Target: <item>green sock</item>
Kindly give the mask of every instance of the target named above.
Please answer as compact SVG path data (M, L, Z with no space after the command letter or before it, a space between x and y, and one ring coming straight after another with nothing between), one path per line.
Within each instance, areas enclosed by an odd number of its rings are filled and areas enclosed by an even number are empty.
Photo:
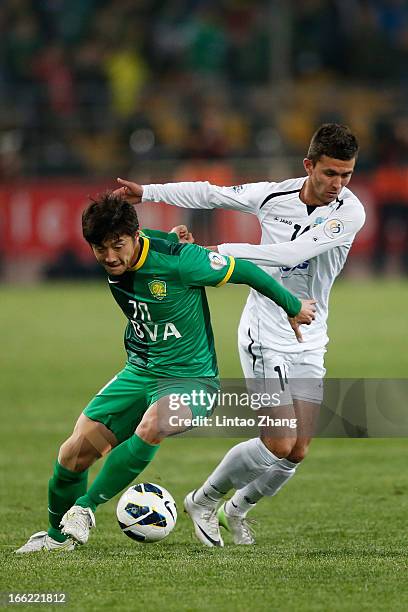
M101 470L85 495L76 500L75 504L84 507L89 507L94 511L98 505L109 500L131 483L147 466L153 458L160 445L153 445L146 442L135 434L127 440L117 446L109 453Z
M48 504L49 524L48 535L57 541L62 542L66 540L66 536L62 535L59 526L61 520L66 511L73 505L78 497L86 492L87 486L88 469L82 472L73 472L64 467L56 461L53 475L49 481L48 492Z

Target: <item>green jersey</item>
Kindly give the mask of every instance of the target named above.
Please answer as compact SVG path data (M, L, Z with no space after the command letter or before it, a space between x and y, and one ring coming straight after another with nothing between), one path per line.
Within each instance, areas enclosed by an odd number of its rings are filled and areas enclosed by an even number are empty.
M108 276L108 282L113 295L128 320L125 335L125 346L129 362L146 373L161 377L212 377L218 374L210 316L204 286L219 286L227 282L234 269L234 259L210 252L202 247L192 244L179 244L141 234L141 247L138 259L134 267L120 276Z

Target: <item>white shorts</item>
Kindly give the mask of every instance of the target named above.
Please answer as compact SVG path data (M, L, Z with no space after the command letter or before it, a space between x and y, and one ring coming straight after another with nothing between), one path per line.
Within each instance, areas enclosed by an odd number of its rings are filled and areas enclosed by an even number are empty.
M327 349L323 348L307 351L300 351L296 353L285 353L262 347L248 335L246 338L241 330L239 340L239 352L242 369L248 386L256 388L257 392L262 391L270 394L274 392L280 392L280 406L293 404L293 399L307 401L320 404L323 399L323 381L326 371L324 364L324 355ZM256 379L249 384L248 379ZM261 385L262 389L260 389L260 381L264 381Z

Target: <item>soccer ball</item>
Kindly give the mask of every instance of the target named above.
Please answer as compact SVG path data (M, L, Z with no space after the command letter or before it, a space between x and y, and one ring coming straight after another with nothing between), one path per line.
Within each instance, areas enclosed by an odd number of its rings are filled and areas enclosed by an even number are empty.
M169 535L176 523L177 517L177 511L175 502L172 496L164 487L151 483L140 483L129 488L119 499L116 512L119 525L123 533L134 540L147 543L160 541Z

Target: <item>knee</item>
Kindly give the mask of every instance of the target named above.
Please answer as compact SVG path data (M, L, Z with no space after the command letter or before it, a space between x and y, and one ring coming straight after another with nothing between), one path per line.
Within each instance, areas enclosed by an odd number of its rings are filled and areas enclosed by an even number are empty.
M139 424L135 432L141 439L150 444L159 444L165 435L160 431L158 427L157 419L151 417L145 416Z
M58 460L62 466L74 472L81 472L89 468L99 456L95 456L89 449L85 451L81 448L80 442L73 436L72 436L64 442L59 449Z
M305 458L307 454L309 449L309 445L307 444L295 444L293 448L286 458L294 463L298 463L302 462Z
M273 453L276 457L280 458L288 458L292 451L295 445L296 439L286 438L279 438L273 437L261 436L261 440L269 451Z

